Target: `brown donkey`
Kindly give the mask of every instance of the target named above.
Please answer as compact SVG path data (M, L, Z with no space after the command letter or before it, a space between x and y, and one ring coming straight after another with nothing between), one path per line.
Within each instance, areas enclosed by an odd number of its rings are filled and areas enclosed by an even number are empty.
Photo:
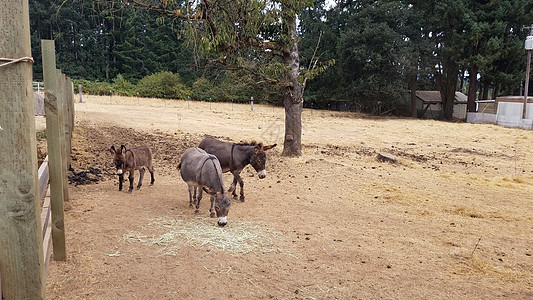
M265 166L267 157L265 151L273 148L278 144L268 145L264 145L261 143L251 142L253 143L239 143L239 144L221 141L211 137L205 137L200 143L198 147L205 150L207 153L215 155L218 159L222 168L222 172L230 172L233 174L234 178L233 182L228 191L232 194L234 198L237 198L236 190L238 182L240 186L240 200L244 202L245 198L243 189L244 183L239 173L249 164L256 170L260 179L266 178L266 168Z
M127 149L123 144L119 149L115 149L115 147L111 145L110 151L114 156L114 161L119 177L119 191L122 190L124 178L124 173L129 171L129 175L128 178L130 183L128 193L131 193L133 189L134 171L139 169L140 175L139 181L136 189L141 189L143 177L145 172L145 167L148 169L151 175L151 187L154 183L154 169L152 163L152 156L148 147L142 146Z

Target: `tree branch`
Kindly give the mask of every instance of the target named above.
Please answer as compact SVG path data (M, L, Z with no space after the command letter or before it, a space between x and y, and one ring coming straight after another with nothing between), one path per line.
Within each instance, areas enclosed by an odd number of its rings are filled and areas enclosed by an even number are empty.
M191 16L188 10L186 14L181 14L181 10L177 9L176 11L167 9L161 5L157 6L151 4L141 0L123 0L127 3L131 3L138 6L148 10L156 12L166 17L168 17L172 19L178 19L189 20L194 18L194 15ZM109 2L115 2L112 0L100 0L98 1Z
M247 72L250 74L259 78L264 82L269 84L272 85L283 87L291 86L292 84L291 83L272 78L266 75L267 74L260 73L250 68L249 68L242 66L237 66L233 67L229 67L225 69L232 71L242 70Z
M310 60L308 70L312 71L315 68L318 61L318 59L317 58L313 64L313 61L314 59L320 43L323 32L324 31L320 31L320 34L316 45L312 56ZM306 75L302 84L302 90L304 90L306 85L306 82L308 78Z

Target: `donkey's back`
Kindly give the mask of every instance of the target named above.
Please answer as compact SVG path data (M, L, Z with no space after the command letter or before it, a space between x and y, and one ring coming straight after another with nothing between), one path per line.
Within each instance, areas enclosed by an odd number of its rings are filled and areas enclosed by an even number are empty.
M152 157L151 152L147 146L139 146L131 148L127 148L122 144L121 147L117 149L113 146L111 146L110 151L113 155L113 160L117 170L117 174L119 175L119 191L122 189L124 177L124 173L129 172L129 176L128 177L130 184L128 192L131 193L133 189L133 182L134 176L133 174L135 170L139 170L140 174L139 182L137 186L137 190L141 188L146 167L151 174L151 186L154 182L154 169L152 163Z
M132 165L133 168L138 170L143 167L145 167L149 169L149 170L152 169L152 157L151 152L147 146L139 146L128 149L129 151L126 151L126 156L127 160L131 161ZM128 154L130 150L133 155L128 155Z
M230 171L231 165L230 167L231 161L231 152L233 144L228 142L221 141L211 137L205 137L200 143L198 147L206 151L211 154L215 155L219 161L222 168L222 172L226 172Z
M182 178L187 184L197 187L198 186L205 187L213 190L216 192L222 192L224 188L223 183L220 179L221 177L221 171L220 164L216 156L207 153L199 148L193 147L186 150L182 156L181 162L178 167Z

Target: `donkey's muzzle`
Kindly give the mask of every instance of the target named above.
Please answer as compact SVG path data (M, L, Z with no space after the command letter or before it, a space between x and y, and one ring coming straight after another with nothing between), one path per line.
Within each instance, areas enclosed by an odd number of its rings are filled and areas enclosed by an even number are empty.
M218 220L218 222L217 222L219 226L224 227L227 223L227 217L219 217Z
M262 179L266 177L266 170L261 170L263 171L258 172L258 176L261 180Z

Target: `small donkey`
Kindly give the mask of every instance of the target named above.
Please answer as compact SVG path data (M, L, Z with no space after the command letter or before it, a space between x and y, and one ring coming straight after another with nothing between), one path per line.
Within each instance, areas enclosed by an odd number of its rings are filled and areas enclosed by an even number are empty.
M130 182L128 193L131 193L133 189L134 171L139 169L140 175L139 181L136 189L141 189L143 177L145 172L145 167L148 169L151 175L151 185L154 185L154 169L152 163L152 156L148 147L144 146L140 146L128 149L122 144L118 150L113 146L111 146L110 151L114 156L114 163L117 169L117 173L119 176L119 191L121 191L123 187L124 175L125 172L129 171L129 184Z

